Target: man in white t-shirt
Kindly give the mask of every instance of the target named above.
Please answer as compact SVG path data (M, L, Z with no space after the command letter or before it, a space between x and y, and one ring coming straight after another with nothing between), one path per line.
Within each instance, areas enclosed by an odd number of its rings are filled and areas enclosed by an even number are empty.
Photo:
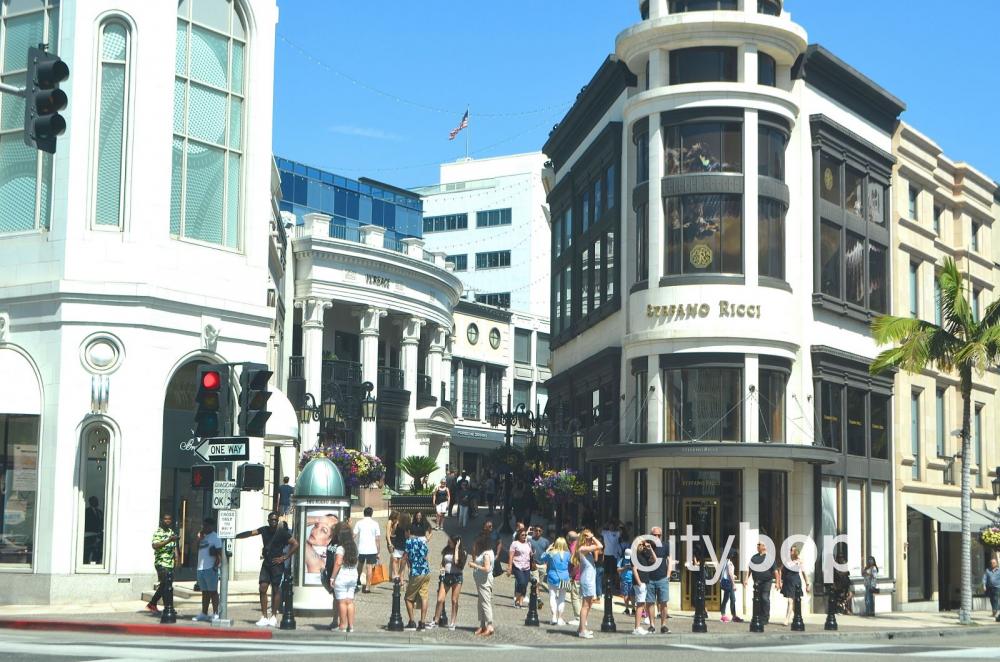
M364 594L370 592L371 576L373 566L378 563L380 536L380 526L372 517L373 511L372 507L365 507L364 512L364 517L355 524L353 532L358 548L358 559L359 565L364 567L366 582L363 590ZM359 566L359 578L361 568Z
M196 621L210 621L218 619L219 599L218 591L219 573L222 551L222 542L216 531L216 521L210 517L203 520L203 526L198 535L197 583L202 595L202 612L192 619ZM213 615L208 616L208 605L211 600Z

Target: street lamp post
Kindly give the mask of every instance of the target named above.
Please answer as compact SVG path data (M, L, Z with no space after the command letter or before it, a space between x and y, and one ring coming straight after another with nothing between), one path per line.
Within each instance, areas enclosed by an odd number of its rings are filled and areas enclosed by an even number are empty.
M495 428L501 425L505 425L505 445L508 449L512 447L512 429L515 424L519 424L521 427L531 429L534 418L531 412L525 408L524 403L519 403L516 408L512 408L512 401L511 394L508 390L507 397L507 406L505 411L498 401L493 404L489 419L491 426ZM513 531L510 524L512 470L508 467L504 475L504 488L503 521L500 528L500 534L511 534Z
M345 396L338 384L332 384L329 393L320 404L311 393L306 393L298 409L299 420L303 425L313 421L320 422L320 437L329 424L350 422L354 420L352 413L352 397ZM371 393L374 388L371 382L364 382L358 386L366 392L364 396L359 396L359 405L361 418L365 421L375 421L377 402Z

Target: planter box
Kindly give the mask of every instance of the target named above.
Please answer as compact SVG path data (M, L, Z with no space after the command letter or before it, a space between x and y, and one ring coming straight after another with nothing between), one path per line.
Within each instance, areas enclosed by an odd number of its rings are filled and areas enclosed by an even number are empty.
M388 510L389 504L388 500L383 497L383 491L381 487L375 487L371 488L357 488L358 497L356 505L362 511L367 507L371 507L376 512Z
M434 514L433 495L397 495L392 497L389 503L389 509L410 514L420 511L429 516Z

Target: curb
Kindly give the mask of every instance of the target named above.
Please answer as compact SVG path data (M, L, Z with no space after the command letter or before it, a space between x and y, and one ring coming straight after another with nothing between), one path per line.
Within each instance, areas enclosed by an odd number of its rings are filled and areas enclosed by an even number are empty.
M268 629L255 629L208 628L185 625L170 625L143 623L130 624L126 623L97 623L63 620L35 619L0 619L0 629L7 629L41 631L61 631L152 636L184 636L202 638L271 640L274 633Z

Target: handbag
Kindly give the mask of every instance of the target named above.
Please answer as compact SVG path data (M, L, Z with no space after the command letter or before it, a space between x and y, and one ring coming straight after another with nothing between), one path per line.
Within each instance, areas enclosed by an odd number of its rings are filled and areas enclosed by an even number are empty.
M378 563L373 566L369 586L375 586L388 581L387 571L384 564Z
M494 577L499 577L505 573L499 557L495 557L492 573Z

